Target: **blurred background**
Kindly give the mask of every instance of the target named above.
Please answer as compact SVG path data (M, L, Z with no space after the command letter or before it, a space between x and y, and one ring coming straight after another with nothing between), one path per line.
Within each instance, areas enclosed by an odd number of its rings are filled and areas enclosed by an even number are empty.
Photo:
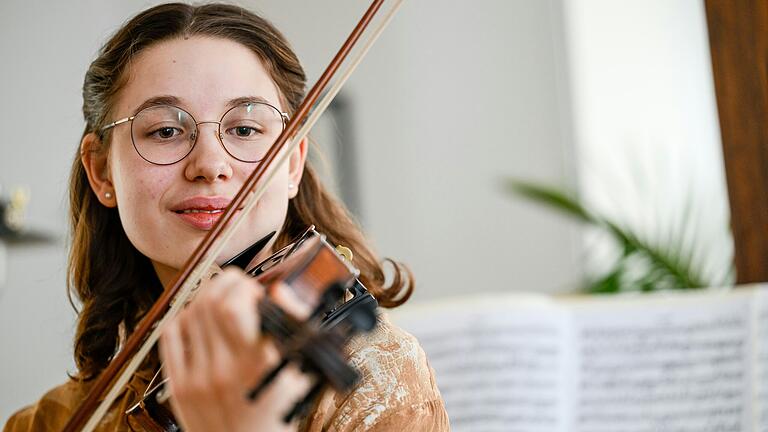
M581 203L659 244L674 240L675 227L685 227L687 239L696 238L695 257L708 284L728 284L733 251L704 7L700 0L488 0L476 2L421 0L407 2L342 91L339 99L314 136L327 158L331 180L382 255L407 262L416 274L417 289L411 305L449 297L494 292L568 293L582 289L584 281L611 268L619 252L604 232L588 229L509 191L509 178L555 187L577 197ZM128 18L157 1L31 1L11 0L0 3L0 131L0 196L9 198L19 186L29 195L23 225L55 240L35 243L0 241L0 386L0 420L35 400L73 371L72 342L75 315L65 295L67 176L82 133L81 88L84 74L100 45ZM299 1L254 0L237 3L269 17L293 44L313 83L368 5L356 0Z

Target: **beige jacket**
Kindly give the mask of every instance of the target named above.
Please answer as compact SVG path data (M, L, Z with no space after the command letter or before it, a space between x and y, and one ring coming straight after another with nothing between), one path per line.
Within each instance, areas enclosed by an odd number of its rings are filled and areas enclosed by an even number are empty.
M347 394L338 394L331 390L322 394L312 412L301 422L299 430L311 432L324 431L449 431L448 417L431 369L423 351L414 337L392 325L384 316L380 325L371 333L354 339L350 344L351 362L360 371L362 378L356 387ZM36 404L24 408L13 415L5 425L3 432L61 431L69 416L87 394L88 384L71 380L47 392ZM124 412L138 400L152 376L152 369L136 373L125 390L97 428L97 432L130 431Z

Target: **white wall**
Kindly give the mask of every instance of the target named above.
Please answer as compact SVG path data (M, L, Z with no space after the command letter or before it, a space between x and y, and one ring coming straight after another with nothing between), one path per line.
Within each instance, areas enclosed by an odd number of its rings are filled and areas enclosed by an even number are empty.
M567 141L561 136L560 89L556 72L557 61L562 55L555 43L561 30L553 24L559 17L549 1L487 1L473 5L462 1L408 1L345 89L355 103L358 123L355 134L362 149L359 169L362 177L364 223L382 253L411 263L420 284L416 300L483 290L563 290L577 275L573 232L558 219L507 196L498 185L506 175L564 182L573 177L573 164ZM282 27L315 74L342 39L349 24L362 12L361 2L347 1L343 21L338 16L332 23L312 24L318 13L302 14L297 10L262 7L268 16L286 18ZM328 55L317 56L318 41L299 37L308 28L325 35L322 41ZM503 277L494 269L505 269Z
M726 280L733 253L733 246L729 228L729 213L704 7L701 0L564 0L564 8L574 139L577 151L578 177L582 196L603 213L632 227L645 237L658 244L677 243L675 236L684 235L688 242L686 247L696 250L694 261L703 265L706 277L713 284ZM601 238L590 238L591 250L606 250ZM605 264L606 253L587 266L597 269ZM690 204L689 222L682 224L681 218Z
M355 104L365 227L383 255L395 257L411 264L419 281L415 302L448 295L495 290L556 291L569 289L578 275L578 239L574 230L558 218L506 195L498 185L503 177L512 176L566 183L574 178L564 89L561 17L558 1L525 0L480 2L421 0L408 2L344 90ZM65 236L65 184L70 161L82 129L80 89L85 70L99 46L126 18L151 3L143 1L32 2L18 0L0 3L0 95L0 130L4 130L0 153L0 185L27 185L32 191L28 224ZM15 409L38 398L46 388L64 380L71 361L73 318L64 294L65 244L55 246L9 250L7 280L0 290L0 389L0 419L4 419ZM288 35L314 80L362 12L365 4L354 0L297 3L273 0L241 3L261 10Z

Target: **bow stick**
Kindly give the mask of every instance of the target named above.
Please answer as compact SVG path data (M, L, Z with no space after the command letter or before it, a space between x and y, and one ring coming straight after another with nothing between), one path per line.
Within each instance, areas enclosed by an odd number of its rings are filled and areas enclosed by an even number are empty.
M87 421L81 431L92 432L159 338L162 324L176 315L191 296L199 282L214 262L215 258L263 194L281 164L287 161L292 150L305 137L390 21L404 0L396 0L393 6L336 82L330 89L302 125L311 108L380 8L384 0L374 0L329 65L298 108L295 115L226 209L218 221L190 257L170 288L165 290L125 343L123 348L99 376L84 401L65 426L63 432L75 432ZM239 217L234 217L238 209L242 209ZM276 167L269 170L274 162ZM101 396L109 389L105 397Z

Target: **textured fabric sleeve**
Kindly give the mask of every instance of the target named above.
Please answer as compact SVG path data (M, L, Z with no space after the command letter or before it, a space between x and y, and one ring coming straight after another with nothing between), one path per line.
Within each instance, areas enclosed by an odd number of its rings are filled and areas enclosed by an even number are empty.
M31 421L34 415L35 406L28 406L18 411L9 418L3 428L3 432L24 432L31 431Z
M68 418L71 412L72 392L73 388L70 384L66 384L57 387L45 394L36 404L23 408L10 417L4 427L3 432L31 432L58 431L62 429Z
M395 431L440 432L450 430L448 417L442 400L431 400L419 404L413 405L396 410L393 410L380 418L369 430L374 432Z
M389 323L387 316L382 316L378 328L371 333L360 337L350 343L350 362L362 375L356 387L346 394L338 394L330 390L324 393L299 430L313 432L325 431L336 432L361 431L449 431L448 418L432 370L429 366L425 354L414 337Z
M66 383L56 387L49 391L35 404L22 409L10 417L4 427L3 432L58 432L62 430L69 420L74 411L85 397L87 389L80 383L71 380ZM124 392L122 397L117 400L114 406L110 409L96 428L95 432L125 432L130 431L123 414L130 402L135 399L136 392L133 387L138 380L132 380L127 387L131 390Z

